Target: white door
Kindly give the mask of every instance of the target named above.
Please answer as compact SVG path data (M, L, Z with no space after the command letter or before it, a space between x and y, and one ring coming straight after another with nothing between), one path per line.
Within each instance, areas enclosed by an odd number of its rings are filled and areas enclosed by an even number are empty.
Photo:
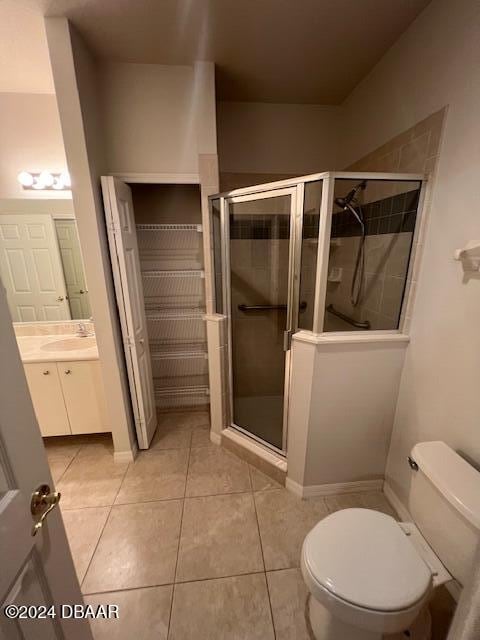
M0 216L0 271L7 293L7 298L13 321L23 322L32 321L50 321L70 319L70 313L57 242L52 218L48 215L16 215L10 214Z
M157 426L157 421L149 345L146 322L144 300L131 189L127 185L116 178L102 176L102 186L107 222L107 226L115 288L124 342L128 374L138 441L140 449L147 449Z
M53 508L36 534L32 536L32 528L41 515L32 516L30 509L31 495L40 485L48 485L53 492L53 484L19 355L3 286L0 282L0 423L0 638L7 640L92 640L89 624L85 620L60 619L60 605L82 604L83 602L59 508ZM25 605L55 607L56 618L48 616L43 620L8 619L5 608L9 605L11 614L22 613L22 609L14 609Z
M88 319L91 315L91 311L88 292L84 272L83 262L77 230L76 221L72 219L56 219L55 225L62 263L69 304L72 318L81 319Z

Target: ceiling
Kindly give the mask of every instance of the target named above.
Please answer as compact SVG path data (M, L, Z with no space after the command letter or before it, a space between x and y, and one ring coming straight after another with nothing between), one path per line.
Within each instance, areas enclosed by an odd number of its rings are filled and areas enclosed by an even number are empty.
M430 0L15 0L45 15L69 17L95 54L100 58L134 63L189 64L196 60L211 60L216 63L217 97L224 100L295 103L340 104L427 4Z

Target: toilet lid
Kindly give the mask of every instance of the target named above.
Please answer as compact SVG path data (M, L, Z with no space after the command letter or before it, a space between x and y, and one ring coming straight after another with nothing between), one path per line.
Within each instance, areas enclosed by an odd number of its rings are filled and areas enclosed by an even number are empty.
M370 509L344 509L328 516L317 524L306 537L303 549L304 564L314 582L335 596L359 607L382 611L398 611L412 606L425 595L431 584L432 576L429 569L396 521L388 515Z

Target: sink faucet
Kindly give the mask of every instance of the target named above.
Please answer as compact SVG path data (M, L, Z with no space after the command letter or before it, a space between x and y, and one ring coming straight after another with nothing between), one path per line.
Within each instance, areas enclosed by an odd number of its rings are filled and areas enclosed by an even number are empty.
M77 329L76 336L79 337L88 337L90 334L84 322L79 322L77 325Z

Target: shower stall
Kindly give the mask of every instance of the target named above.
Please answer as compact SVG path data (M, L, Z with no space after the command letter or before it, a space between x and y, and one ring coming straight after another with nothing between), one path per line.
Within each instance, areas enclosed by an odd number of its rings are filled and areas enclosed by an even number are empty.
M425 176L416 174L326 172L232 191L210 197L210 222L213 274L214 310L226 318L227 359L225 375L229 408L226 427L231 427L278 454L285 455L287 447L292 336L299 331L331 341L343 341L344 336L402 332L426 182Z

